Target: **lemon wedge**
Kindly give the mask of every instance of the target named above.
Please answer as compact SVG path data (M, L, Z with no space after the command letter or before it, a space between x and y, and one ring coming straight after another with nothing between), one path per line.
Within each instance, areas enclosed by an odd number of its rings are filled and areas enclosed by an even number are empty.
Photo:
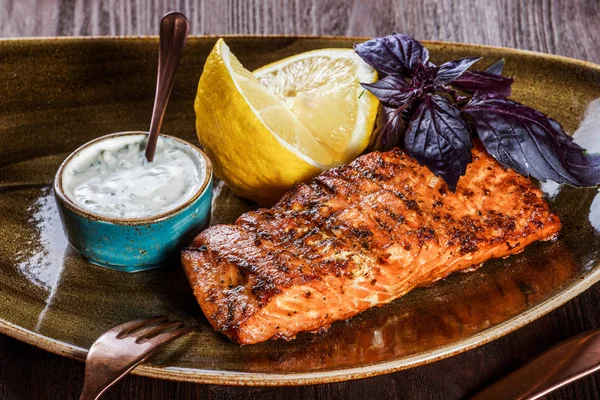
M216 175L227 183L237 195L253 200L264 206L272 205L296 182L308 180L326 169L349 162L365 150L370 140L377 113L378 103L376 98L360 86L359 82L373 82L377 80L377 72L358 57L352 49L322 49L299 54L265 66L252 73L243 67L223 40L219 39L207 59L199 84L195 104L197 133L200 142L213 163Z

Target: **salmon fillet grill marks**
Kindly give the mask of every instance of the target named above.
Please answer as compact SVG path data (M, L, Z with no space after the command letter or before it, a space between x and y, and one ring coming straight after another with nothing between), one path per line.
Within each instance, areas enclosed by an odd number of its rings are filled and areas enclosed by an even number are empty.
M419 286L427 286L453 272L474 269L488 259L515 254L534 241L554 238L561 228L559 218L550 210L541 193L528 179L502 167L477 146L473 151L474 160L460 180L455 193L449 192L445 183L400 150L371 153L360 157L350 164L325 172L308 184L297 184L272 209L262 209L242 215L234 225L215 225L202 232L182 254L183 266L199 304L213 327L239 344L253 344L273 338L291 339L301 331L316 331L372 307L386 304Z

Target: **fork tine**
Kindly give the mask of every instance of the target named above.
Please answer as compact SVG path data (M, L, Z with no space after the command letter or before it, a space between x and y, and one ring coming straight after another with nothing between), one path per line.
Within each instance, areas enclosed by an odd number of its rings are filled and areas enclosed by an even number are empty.
M188 334L194 332L199 331L199 327L182 327L174 330L169 331L162 333L147 340L147 343L150 343L152 345L166 344L180 337Z
M159 333L173 328L178 328L184 325L184 323L180 321L176 321L172 322L166 322L156 325L145 327L135 332L131 335L137 337L136 342L139 343L154 336Z
M121 339L129 334L133 331L147 325L152 324L161 323L168 320L168 316L157 316L148 318L135 320L124 323L114 327L107 331L105 335L110 333L115 334L117 338Z

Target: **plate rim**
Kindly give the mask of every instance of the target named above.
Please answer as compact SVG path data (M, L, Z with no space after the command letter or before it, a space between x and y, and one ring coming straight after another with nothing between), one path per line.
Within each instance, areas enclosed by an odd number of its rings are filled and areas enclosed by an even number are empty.
M585 60L578 59L557 54L543 52L517 48L483 44L423 39L421 42L428 45L445 46L480 49L486 50L506 51L515 54L547 58L557 61L591 68L600 72L600 64ZM130 41L159 40L159 35L130 35L126 36L108 35L103 36L95 35L88 36L41 36L0 38L0 45L7 43L45 42L94 41ZM345 41L347 40L364 41L374 38L367 36L346 36L322 35L267 34L211 34L209 35L189 35L189 39L216 39L220 38L229 39L302 39L306 40L321 39Z
M183 382L239 386L288 386L333 383L378 376L416 367L444 359L481 346L517 330L561 306L589 288L600 280L600 268L597 268L584 278L567 287L544 302L502 323L473 335L456 344L446 345L428 353L396 360L372 363L364 366L308 372L276 373L221 371L174 367L163 367L149 363L140 364L131 373L139 376ZM55 354L81 361L86 361L87 349L57 340L23 328L4 319L0 319L0 333Z
M306 372L278 373L222 371L174 367L165 367L148 363L141 364L133 370L132 374L147 377L193 383L244 386L284 386L332 383L364 378L386 374L427 364L476 348L508 334L530 323L578 296L600 280L600 268L597 268L555 294L550 298L534 307L521 313L510 319L453 344L446 345L429 352L396 360L371 363L364 366ZM0 318L0 333L52 353L81 361L86 359L87 349L54 339L32 331ZM590 69L600 73L600 65L591 62L558 55L508 47L453 42L422 40L424 44L472 49L476 51L496 50L516 55L540 58ZM7 43L64 42L72 42L80 40L126 41L157 40L159 36L72 36L68 37L41 37L7 38L0 39L0 46ZM336 41L360 40L368 40L370 37L313 35L270 35L191 35L195 39L216 39L220 37L234 39L324 39Z

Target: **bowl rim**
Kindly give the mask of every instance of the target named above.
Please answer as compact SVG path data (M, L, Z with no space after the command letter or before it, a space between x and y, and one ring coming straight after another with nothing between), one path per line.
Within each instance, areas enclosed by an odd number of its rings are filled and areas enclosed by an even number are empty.
M53 185L56 199L71 211L86 219L120 225L131 226L146 225L163 221L168 219L186 209L189 205L193 203L207 191L210 187L209 183L212 181L213 173L213 167L209 158L201 149L185 140L181 139L177 137L160 133L161 137L168 138L176 141L192 149L202 157L205 163L206 169L203 182L190 198L175 208L162 213L150 216L138 218L122 218L102 215L88 211L83 208L67 196L63 188L62 179L65 167L73 160L74 156L84 149L99 142L111 139L115 137L128 136L147 135L149 132L141 131L124 131L112 133L98 137L82 145L72 152L69 155L61 164L55 176Z

